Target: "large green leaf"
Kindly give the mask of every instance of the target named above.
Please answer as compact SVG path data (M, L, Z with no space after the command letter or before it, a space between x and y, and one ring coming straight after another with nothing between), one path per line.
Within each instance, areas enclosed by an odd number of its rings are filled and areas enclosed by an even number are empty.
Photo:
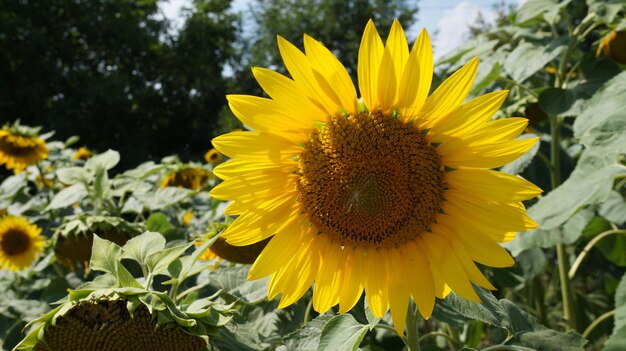
M82 183L78 183L63 189L54 196L47 208L48 209L58 209L65 208L84 199L88 193L86 188Z
M89 183L93 174L89 172L85 169L80 167L66 167L68 168L63 168L56 170L56 174L59 180L63 183L68 185L72 185L78 183L85 183L85 184Z
M553 22L561 8L567 5L571 0L560 1L554 0L529 0L523 3L523 4L517 12L516 20L520 23L536 18L542 15L548 22Z
M541 225L542 230L554 229L566 221L583 206L601 203L607 199L611 193L615 177L626 175L626 167L620 164L618 155L604 152L600 153L591 149L584 151L572 175L560 186L542 198L528 210L528 214Z
M538 101L539 105L543 111L549 115L557 116L569 110L575 102L577 97L575 92L569 89L549 88L544 90L539 94Z
M117 264L122 256L122 248L116 244L108 240L102 239L98 235L93 235L93 239L92 254L90 264L91 269L98 271L107 272L117 276Z
M183 254L184 254L187 249L194 245L193 243L185 244L167 248L160 251L150 253L145 260L148 271L154 275L163 273L167 271L168 266Z
M160 188L155 192L139 194L133 194L139 201L143 203L144 207L152 211L158 211L184 200L192 194L191 190L183 188L172 187Z
M276 351L288 351L292 350L307 351L316 351L320 342L320 336L324 327L333 317L329 315L321 315L310 321L301 329L293 333L286 338L284 346L279 347Z
M546 66L551 61L557 57L565 48L562 41L556 40L547 45L543 44L534 44L529 42L525 42L515 48L505 60L503 68L512 78L518 82L522 82Z
M575 137L579 138L581 143L588 147L602 147L614 153L626 153L626 114L624 114L624 106L626 103L626 72L623 72L604 84L603 86L596 94L583 104L582 112L576 119L574 123L574 133Z
M230 265L232 266L221 267L214 272L203 271L198 278L199 283L207 280L209 284L231 295L250 303L256 303L265 299L267 295L267 290L268 278L250 281L247 278L250 266L246 265Z
M624 274L615 292L615 317L614 328L612 334L607 341L605 345L604 351L621 351L626 350L626 274Z
M369 325L361 324L355 320L353 316L349 314L342 314L334 317L323 327L318 347L318 351L356 351L369 329Z
M88 159L85 164L85 169L90 170L94 172L101 170L106 171L112 168L120 162L120 156L119 152L110 149L105 152L94 156Z
M166 241L160 233L154 232L146 232L127 241L123 248L124 252L122 257L132 259L145 266L148 255L154 252L158 252L164 249Z

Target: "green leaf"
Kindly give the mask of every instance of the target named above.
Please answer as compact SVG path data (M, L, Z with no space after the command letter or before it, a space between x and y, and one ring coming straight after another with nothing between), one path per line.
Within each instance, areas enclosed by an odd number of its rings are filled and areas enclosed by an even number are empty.
M165 188L160 188L155 192L140 194L133 194L137 199L143 203L145 207L152 211L158 211L178 203L183 200L189 197L193 192L189 189L173 187L169 187Z
M142 287L127 269L122 265L121 261L117 260L116 275L118 279L118 287L122 288L126 288L130 287L135 288L142 288Z
M333 317L329 315L321 315L310 321L300 330L288 336L288 337L285 341L285 348L281 349L285 351L289 350L312 351L317 351L320 340L320 336L324 327Z
M131 239L130 238L123 247L124 252L122 257L132 259L142 265L146 265L147 256L153 253L162 251L165 247L166 240L164 238L160 233L154 232L146 232Z
M231 265L233 266L221 267L214 272L203 271L198 278L199 282L208 280L211 286L224 290L224 292L250 303L256 303L265 299L267 295L267 290L268 278L250 281L247 278L251 266L245 265Z
M77 183L81 183L88 184L91 180L92 175L88 171L83 168L79 167L66 167L68 168L63 168L56 170L56 174L59 180L63 183L68 185L72 185Z
M78 183L63 189L54 196L47 208L48 210L65 208L81 201L86 197L88 193L86 188L82 183Z
M88 159L85 164L85 169L93 171L94 173L100 170L106 171L112 168L118 164L120 160L120 156L119 152L110 149L105 152L94 156Z
M626 153L626 115L624 115L624 108L626 92L626 72L622 72L604 84L602 88L587 101L583 105L582 112L576 119L574 123L574 136L580 139L580 142L587 147L602 147L613 153L620 154Z
M96 172L96 176L93 185L94 192L95 198L100 199L104 199L107 195L110 189L110 181L108 175L106 171L101 169Z
M574 242L581 236L586 225L594 217L594 211L587 208L581 210L568 220L564 226L545 230L541 228L518 234L514 240L502 245L510 251L513 256L517 256L523 251L534 248L548 248L561 243L566 244L570 244Z
M603 20L607 23L612 23L616 17L619 11L623 10L624 6L624 2L620 0L600 0L602 1L594 0L587 0L587 4L589 7L589 13L594 13Z
M93 239L92 254L90 264L91 269L98 271L107 272L117 276L117 265L122 256L122 248L116 244L108 240L102 239L97 235L93 235Z
M584 351L584 346L587 342L584 338L575 332L571 331L565 333L550 329L544 329L542 330L519 333L507 342L508 345L520 346L528 348L531 350L549 350L572 351Z
M529 0L523 3L523 4L517 12L516 19L518 23L522 23L540 16L543 15L547 22L553 22L561 8L565 7L571 0L560 1L554 0Z
M341 314L334 317L328 321L322 330L319 344L318 351L355 351L358 347L366 334L369 330L369 325L364 325L357 322L351 314Z
M161 233L162 235L166 235L167 233L175 228L170 222L168 217L164 213L157 212L150 215L146 221L146 228L148 231Z
M542 91L539 95L538 102L542 110L549 115L555 116L563 113L571 108L577 98L576 94L574 91L567 89L553 88L549 88Z
M626 168L619 163L619 158L616 154L598 153L589 149L584 151L575 169L568 179L560 186L543 197L527 211L529 216L539 223L544 231L555 228L562 224L581 208L587 205L597 204L606 200L611 193L615 177L626 174Z
M610 221L619 225L625 224L626 220L626 202L623 195L619 192L615 191L612 191L609 196L600 206L598 213L605 218Z
M146 264L148 271L154 275L159 274L166 272L168 267L171 263L182 255L187 249L193 245L193 243L190 243L181 245L168 248L161 251L150 253L146 258Z
M551 61L557 57L565 49L565 45L560 41L555 40L548 45L537 45L527 42L525 42L515 48L509 55L504 62L503 68L512 78L518 82L522 82L546 66Z

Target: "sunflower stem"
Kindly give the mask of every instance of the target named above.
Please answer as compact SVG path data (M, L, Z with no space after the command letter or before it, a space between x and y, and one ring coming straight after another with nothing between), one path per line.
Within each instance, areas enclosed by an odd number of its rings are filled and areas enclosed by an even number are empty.
M601 240L606 237L615 234L622 235L626 235L626 230L612 229L600 234L593 238L583 249L579 254L572 265L570 271L569 269L568 275L569 279L573 279L576 273L582 262L586 257L591 249Z
M414 302L411 300L409 304L408 309L406 324L406 338L405 342L409 351L420 351L419 325L418 326L420 317L418 309Z
M583 337L588 339L589 336L594 329L605 320L614 316L616 312L617 311L614 310L607 312L600 316L591 323L585 330L582 334Z

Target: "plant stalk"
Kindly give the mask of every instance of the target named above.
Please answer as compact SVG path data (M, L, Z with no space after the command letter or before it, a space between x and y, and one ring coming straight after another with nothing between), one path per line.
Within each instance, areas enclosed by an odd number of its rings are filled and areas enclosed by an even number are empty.
M406 331L407 337L406 344L409 351L420 351L419 332L419 322L418 324L420 318L418 309L414 302L411 299L409 303L406 324Z

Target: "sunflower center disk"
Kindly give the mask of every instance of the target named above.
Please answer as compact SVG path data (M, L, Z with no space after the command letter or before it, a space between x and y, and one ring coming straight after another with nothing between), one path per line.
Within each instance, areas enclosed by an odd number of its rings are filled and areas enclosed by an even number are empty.
M21 231L17 230L10 230L6 233L5 233L0 242L0 246L2 247L2 251L6 254L11 256L20 254L28 250L30 243L30 239L29 235Z
M314 132L305 144L305 150L300 156L300 200L304 211L321 234L325 234L343 245L373 248L388 248L398 246L418 236L433 223L443 201L445 188L444 171L440 157L421 132L412 125L406 124L395 118L377 112L347 116L331 117L325 126Z

